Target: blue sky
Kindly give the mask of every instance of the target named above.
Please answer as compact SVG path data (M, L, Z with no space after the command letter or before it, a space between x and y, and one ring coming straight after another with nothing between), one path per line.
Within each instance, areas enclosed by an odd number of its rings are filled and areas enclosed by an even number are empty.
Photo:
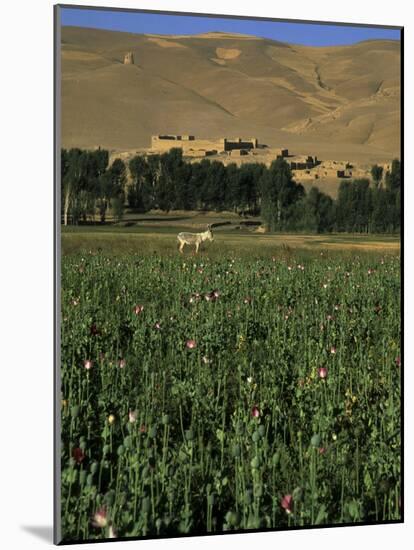
M289 43L317 46L346 45L369 39L400 39L400 31L396 29L350 26L311 24L254 20L228 19L227 18L153 14L134 12L70 8L61 8L61 25L70 25L139 33L158 34L196 34L214 31L221 31L255 35Z

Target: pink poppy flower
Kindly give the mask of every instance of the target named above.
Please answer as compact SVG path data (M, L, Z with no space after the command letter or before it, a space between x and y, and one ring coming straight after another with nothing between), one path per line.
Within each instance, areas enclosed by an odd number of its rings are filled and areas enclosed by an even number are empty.
M190 303L194 303L200 300L201 296L200 297L200 293L197 292L192 294L189 300Z
M395 360L396 365L399 367L401 366L401 359L399 355Z
M161 326L159 322L156 322L154 326L156 328L154 329L160 330L161 328Z
M144 309L144 306L142 305L135 305L133 309L133 312L137 315L141 314Z
M188 339L186 343L186 347L189 349L194 349L196 346L197 345L195 340L192 339Z
M205 295L205 299L208 301L216 301L219 296L219 295L218 291L214 290Z
M77 464L81 464L85 457L85 455L81 448L79 447L77 447L72 450L72 456L76 462Z
M260 416L260 412L259 408L255 405L251 410L251 413L252 417L257 418Z
M292 495L288 494L284 496L283 496L281 500L281 506L289 515L292 511L293 499Z
M107 523L107 513L106 509L103 507L99 509L98 509L94 515L93 518L92 522L93 526L98 528L102 528L106 527Z
M320 367L319 366L318 371L319 378L324 379L327 377L328 372L326 367Z
M126 365L126 360L124 359L120 359L118 362L119 368L124 368Z
M84 361L84 367L86 370L90 370L91 369L93 365L93 361L89 359L88 359Z

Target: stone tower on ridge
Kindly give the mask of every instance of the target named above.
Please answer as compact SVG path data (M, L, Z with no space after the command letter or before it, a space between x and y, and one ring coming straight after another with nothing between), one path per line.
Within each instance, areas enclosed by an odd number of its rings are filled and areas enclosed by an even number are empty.
M127 65L130 64L134 64L134 57L132 52L127 52L124 57L124 61L123 63Z

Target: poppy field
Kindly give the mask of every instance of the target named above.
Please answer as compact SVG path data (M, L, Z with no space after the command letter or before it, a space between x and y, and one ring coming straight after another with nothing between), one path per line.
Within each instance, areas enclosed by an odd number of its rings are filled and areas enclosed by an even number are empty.
M113 255L98 252L70 254L62 257L61 324L61 508L63 542L120 537L151 537L304 526L399 521L402 515L400 436L401 427L400 262L398 254L366 253L345 255L339 252L281 253L259 257L227 254L220 257L147 254Z

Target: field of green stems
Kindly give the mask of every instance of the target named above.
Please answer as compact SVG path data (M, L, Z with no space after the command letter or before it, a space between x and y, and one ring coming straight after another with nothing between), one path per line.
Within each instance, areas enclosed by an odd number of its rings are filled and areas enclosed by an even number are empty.
M62 540L68 541L126 537L150 537L318 525L385 521L401 519L400 424L401 415L400 302L400 260L398 254L347 254L335 252L281 255L260 258L227 256L214 259L207 257L144 255L113 256L96 252L62 257L61 330L61 500Z

